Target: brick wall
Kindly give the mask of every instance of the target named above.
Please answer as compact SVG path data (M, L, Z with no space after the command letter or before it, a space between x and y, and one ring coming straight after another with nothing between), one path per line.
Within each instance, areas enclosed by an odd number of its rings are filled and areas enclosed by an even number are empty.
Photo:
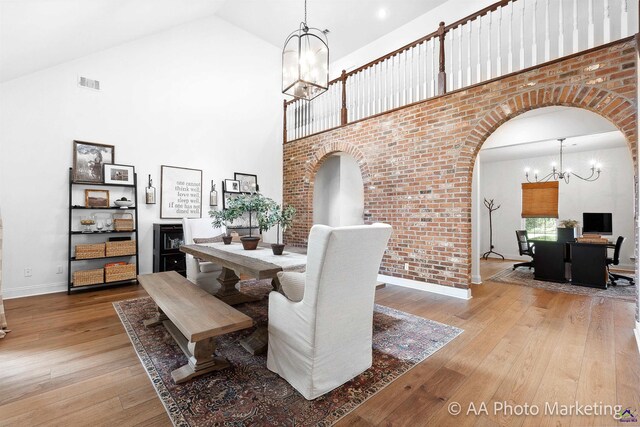
M532 109L555 105L579 107L598 113L612 122L626 137L636 166L637 125L637 90L635 41L624 41L529 71L423 102L316 135L286 143L284 147L284 202L295 206L298 212L295 225L285 235L286 244L304 246L312 223L313 189L314 177L325 158L334 152L346 152L355 157L363 174L366 223L385 222L393 226L394 231L381 267L381 274L460 288L469 288L471 266L471 186L473 166L479 149L490 134L507 120ZM410 270L404 271L404 262L409 262Z

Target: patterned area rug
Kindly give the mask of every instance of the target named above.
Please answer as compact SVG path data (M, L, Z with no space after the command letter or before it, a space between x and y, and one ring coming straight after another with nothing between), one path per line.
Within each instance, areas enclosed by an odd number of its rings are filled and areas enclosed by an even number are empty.
M567 283L558 283L535 280L533 270L521 268L514 270L510 267L509 268L494 275L487 280L503 283L514 284L537 288L545 289L551 291L582 295L596 297L603 297L619 299L632 302L636 300L636 286L626 286L627 282L622 280L617 281L621 285L615 286L609 286L607 290L574 285Z
M213 425L244 426L252 425L271 426L327 426L333 424L397 378L454 339L463 330L379 305L374 308L373 366L349 382L327 394L312 401L307 401L283 379L266 368L266 355L252 356L236 342L254 331L250 329L219 337L216 353L228 359L231 364L230 368L208 374L177 386L171 381L170 371L186 363L186 358L162 325L145 329L142 321L155 313L155 305L149 297L113 303L115 308L148 374L174 425L179 426L208 426ZM243 292L263 296L261 301L235 306L259 323L266 323L268 294L271 287L268 281L245 281L240 283Z

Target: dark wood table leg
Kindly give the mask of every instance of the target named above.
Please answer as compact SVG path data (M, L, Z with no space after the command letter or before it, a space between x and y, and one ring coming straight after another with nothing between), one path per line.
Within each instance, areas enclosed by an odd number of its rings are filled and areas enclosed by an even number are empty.
M224 266L217 280L222 286L214 296L231 306L247 302L251 302L260 300L260 298L251 296L240 292L236 287L236 285L240 280L240 279L233 270L225 267Z

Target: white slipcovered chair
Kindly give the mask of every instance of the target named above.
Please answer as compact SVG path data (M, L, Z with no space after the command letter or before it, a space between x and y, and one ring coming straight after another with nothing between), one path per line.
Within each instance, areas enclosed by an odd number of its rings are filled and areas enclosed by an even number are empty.
M386 224L376 224L333 228L322 225L313 225L309 237L306 273L278 273L284 295L272 291L269 296L268 354L267 367L285 379L308 400L314 399L345 383L370 367L372 363L372 337L374 298L379 268L392 228Z
M190 281L209 292L212 293L220 286L216 280L221 273L222 267L216 264L206 261L200 260L186 253L186 265L187 277ZM206 243L216 241L222 241L220 236L227 232L224 227L220 228L213 228L211 218L199 218L193 219L183 218L183 224L184 244L188 245L196 243Z

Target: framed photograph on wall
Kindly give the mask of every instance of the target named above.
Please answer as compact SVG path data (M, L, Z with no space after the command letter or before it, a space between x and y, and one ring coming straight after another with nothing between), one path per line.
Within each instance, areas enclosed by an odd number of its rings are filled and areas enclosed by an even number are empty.
M239 187L241 192L252 193L259 191L259 187L257 181L257 175L242 173L234 172L234 179L239 181Z
M77 183L104 183L103 165L113 163L115 159L115 149L113 145L108 145L74 140L73 163L73 181Z
M227 192L239 193L240 191L240 182L236 180L226 179L224 181L224 190Z
M127 165L105 164L104 167L104 183L107 184L134 186L134 178L135 170L134 166Z
M202 214L202 170L171 166L161 165L160 218L167 219L196 218L201 218Z
M85 207L91 208L106 207L110 207L110 198L108 190L92 189L85 189Z

